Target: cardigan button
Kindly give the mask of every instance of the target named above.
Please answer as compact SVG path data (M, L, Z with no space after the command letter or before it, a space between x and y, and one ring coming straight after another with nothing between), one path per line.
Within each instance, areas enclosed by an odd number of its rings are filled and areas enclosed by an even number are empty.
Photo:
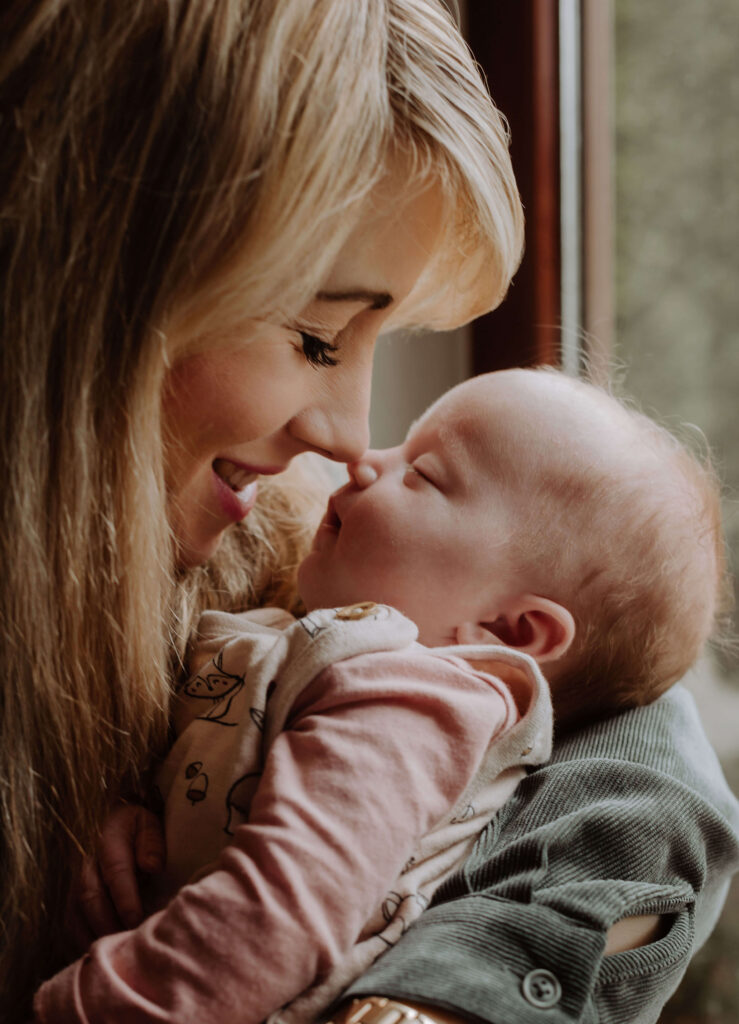
M534 1007L544 1009L553 1007L560 1001L562 994L561 984L555 975L546 970L538 969L530 972L524 977L521 987L524 998Z

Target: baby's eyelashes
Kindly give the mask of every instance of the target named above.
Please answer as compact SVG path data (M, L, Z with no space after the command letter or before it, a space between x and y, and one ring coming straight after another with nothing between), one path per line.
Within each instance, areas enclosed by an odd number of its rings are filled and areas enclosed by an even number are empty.
M429 484L437 489L440 489L436 481L429 476L425 469L420 468L414 463L406 465L405 472L406 478L410 476Z

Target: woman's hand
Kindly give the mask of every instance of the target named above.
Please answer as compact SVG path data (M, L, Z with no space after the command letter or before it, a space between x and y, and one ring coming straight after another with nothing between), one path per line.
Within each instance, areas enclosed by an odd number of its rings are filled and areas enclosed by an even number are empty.
M113 932L136 927L145 918L139 890L140 873L153 874L163 870L166 858L164 835L159 817L144 807L134 804L122 803L111 812L102 828L95 859L88 858L83 863L79 881L73 896L73 931L78 943L85 947L94 939Z

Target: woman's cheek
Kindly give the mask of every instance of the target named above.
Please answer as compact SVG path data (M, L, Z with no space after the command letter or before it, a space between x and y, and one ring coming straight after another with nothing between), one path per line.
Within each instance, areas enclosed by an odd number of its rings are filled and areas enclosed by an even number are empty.
M247 350L235 353L216 352L189 357L170 371L164 390L163 410L168 433L194 455L198 452L215 456L220 450L269 436L290 420L293 409L288 381L280 387L280 374L262 372L262 358L253 358Z

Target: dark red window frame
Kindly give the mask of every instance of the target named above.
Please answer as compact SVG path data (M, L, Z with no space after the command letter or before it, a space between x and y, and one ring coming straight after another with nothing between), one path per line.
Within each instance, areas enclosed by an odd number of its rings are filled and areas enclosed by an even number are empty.
M516 365L560 362L561 314L559 95L559 3L555 0L467 0L466 23L468 39L488 81L493 98L508 120L512 135L511 155L526 215L526 248L523 262L501 307L472 324L472 369L474 374ZM581 324L591 363L601 357L607 362L613 330L610 80L612 29L607 4L581 3L581 97L581 207L582 295Z

